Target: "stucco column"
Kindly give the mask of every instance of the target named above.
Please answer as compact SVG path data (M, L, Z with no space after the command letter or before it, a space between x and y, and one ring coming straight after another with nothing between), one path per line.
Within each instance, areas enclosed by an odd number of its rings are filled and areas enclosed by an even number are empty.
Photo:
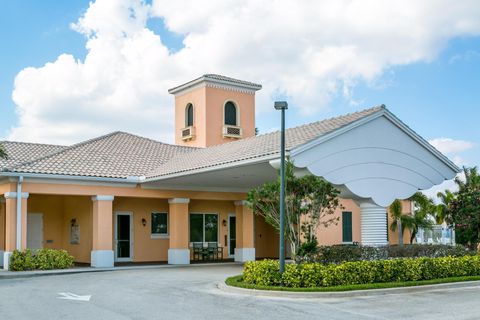
M114 197L109 195L98 195L92 197L93 204L92 223L93 233L92 231L93 238L91 256L91 267L114 267L113 236L113 201Z
M182 265L190 264L189 235L189 205L190 199L186 198L173 198L168 200L169 204L169 238L168 261L169 264Z
M0 267L3 267L3 258L5 250L5 202L6 202L4 197L2 195L0 198Z
M1 255L3 268L8 270L9 260L12 253L15 249L22 250L26 249L27 237L27 201L29 193L21 193L21 199L20 226L17 225L17 192L8 192L4 194L5 201L4 205L5 207L5 235L4 250ZM17 232L18 229L20 233Z
M379 206L371 201L364 201L360 203L361 219L361 245L380 246L388 244L387 237L388 228L387 223L387 208Z
M235 261L240 262L252 261L255 260L254 232L254 217L252 209L248 207L246 201L242 200L243 201L235 201L236 227L236 240L235 257Z

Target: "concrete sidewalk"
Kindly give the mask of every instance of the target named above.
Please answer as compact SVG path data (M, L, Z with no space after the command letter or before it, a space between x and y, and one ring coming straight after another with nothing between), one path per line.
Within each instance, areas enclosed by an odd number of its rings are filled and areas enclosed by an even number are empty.
M119 266L108 268L79 267L67 269L45 270L21 271L8 271L0 268L0 281L3 279L14 279L38 277L44 276L63 275L86 273L111 272L114 271L137 270L159 269L170 268L193 268L211 266L243 265L241 263L231 262L223 262L219 263L208 263L200 264L178 265L159 264L139 265Z

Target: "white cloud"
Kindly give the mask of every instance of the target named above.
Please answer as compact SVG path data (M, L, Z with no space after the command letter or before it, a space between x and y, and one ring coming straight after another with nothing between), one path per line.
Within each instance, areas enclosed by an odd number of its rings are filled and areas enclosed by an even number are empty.
M453 179L451 180L447 180L442 183L439 185L434 186L431 188L427 190L421 191L429 197L433 199L436 203L440 203L440 199L436 196L438 192L445 192L445 190L451 190L449 191L454 192L458 191L458 187L454 180ZM457 176L461 181L465 181L465 175L463 171L462 172L457 175Z
M457 154L475 147L475 144L471 142L462 140L456 140L449 138L437 138L429 141L430 145L431 144L441 152L449 156L454 163L459 167L467 166L470 164L461 156ZM446 180L442 184L434 186L430 189L423 191L426 195L434 199L438 204L439 200L437 197L437 192L444 192L445 190L449 190L453 192L458 191L458 187L453 180ZM465 176L464 172L462 172L456 176L465 181Z
M456 140L449 138L437 138L429 141L430 145L431 144L437 149L441 152L447 154L451 154L460 152L465 151L474 147L474 143L468 141L460 140Z
M150 6L139 0L96 0L72 27L86 36L88 53L83 62L65 54L39 68L26 68L17 75L13 96L19 116L19 125L13 128L9 138L21 140L69 143L110 131L119 129L169 141L173 141L173 98L166 92L168 88L206 73L219 73L261 83L265 86L257 98L259 113L271 104L272 96L279 92L288 97L290 105L299 108L303 114L312 114L325 107L335 95L342 94L353 104L352 90L358 82L375 83L391 66L408 64L420 61L432 61L452 37L480 35L480 7L476 0L464 1L447 0L407 1L355 0L351 1L235 0L157 0ZM163 44L161 38L146 27L146 21L153 18L162 18L170 31L184 36L184 48L173 53Z
M456 54L452 56L449 60L450 65L451 64L461 61L469 61L477 59L480 59L480 53L479 51L471 50L467 50L467 51L461 54Z

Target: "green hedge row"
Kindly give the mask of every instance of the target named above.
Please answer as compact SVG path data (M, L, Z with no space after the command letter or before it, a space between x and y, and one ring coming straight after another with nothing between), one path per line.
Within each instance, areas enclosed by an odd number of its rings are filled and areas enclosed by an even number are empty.
M10 258L10 263L9 267L11 271L41 270L64 269L73 267L74 263L74 259L73 256L69 255L67 251L63 250L43 249L34 251L27 249L23 251L15 250Z
M366 246L345 245L321 246L316 248L307 254L303 255L297 254L296 261L300 263L307 262L319 262L325 264L357 261L376 260L381 260L395 258L408 258L427 257L432 258L452 256L457 257L468 255L475 255L476 251L470 251L462 246L438 245L413 244L404 246L392 245L378 247Z
M284 286L291 287L328 287L332 286L379 283L394 282L416 281L465 276L480 276L480 256L476 256L429 258L410 258L387 260L347 262L340 264L332 264L326 265L319 263L287 264L282 278L279 272L279 263L275 260L252 261L245 264L243 275L243 282L251 284L265 286L278 286L283 282Z

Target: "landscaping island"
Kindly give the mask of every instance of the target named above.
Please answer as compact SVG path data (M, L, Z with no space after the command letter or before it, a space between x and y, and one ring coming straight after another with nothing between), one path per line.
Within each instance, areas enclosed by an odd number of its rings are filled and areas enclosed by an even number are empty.
M226 285L250 289L309 292L342 291L388 288L426 285L456 282L480 280L480 255L471 253L463 256L415 257L406 257L338 262L304 262L287 264L283 276L279 271L279 262L275 260L252 261L245 264L243 274L238 276L231 277L226 280ZM453 252L453 248L448 253Z

